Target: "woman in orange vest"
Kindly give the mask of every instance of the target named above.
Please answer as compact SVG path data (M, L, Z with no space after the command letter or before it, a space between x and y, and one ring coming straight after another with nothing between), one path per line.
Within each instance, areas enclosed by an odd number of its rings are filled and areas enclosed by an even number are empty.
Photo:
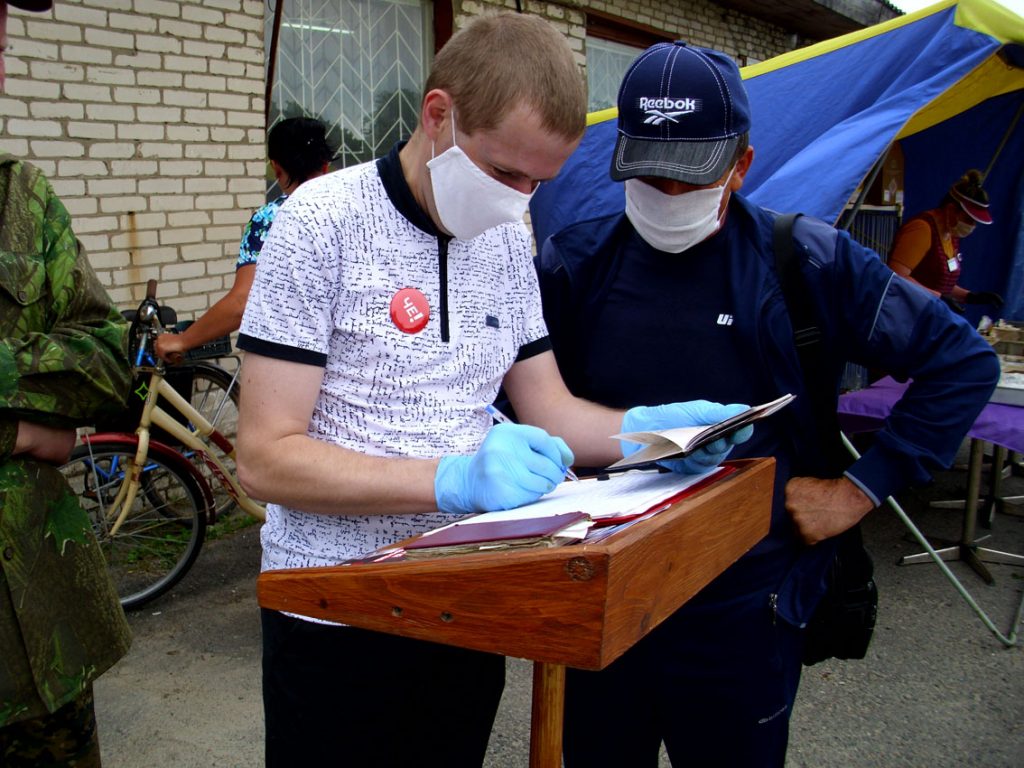
M989 304L998 309L1004 304L1000 294L989 291L971 291L958 285L961 269L960 241L972 233L977 224L988 225L992 223L988 196L982 186L981 172L972 169L968 171L951 187L938 208L922 212L905 223L897 232L888 265L898 274L940 297L955 311L962 314L965 304Z

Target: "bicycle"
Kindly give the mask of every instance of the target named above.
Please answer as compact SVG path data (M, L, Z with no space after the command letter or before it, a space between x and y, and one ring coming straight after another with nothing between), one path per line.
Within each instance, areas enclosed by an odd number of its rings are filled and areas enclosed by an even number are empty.
M156 296L156 281L151 280L129 330L129 350L133 373L145 398L136 433L109 431L85 435L62 471L90 517L124 608L136 608L160 596L176 585L194 564L205 538L207 525L215 521L217 512L213 489L204 469L241 509L261 521L265 518L264 508L246 494L225 462L234 458L234 445L202 413L166 381L166 367L153 351L154 340L163 328ZM182 452L150 435L156 426L183 447ZM184 422L173 417L172 412L179 414ZM161 399L171 411L161 406Z
M168 382L181 393L187 395L191 405L233 444L237 431L239 389L237 379L241 367L236 365L233 373L222 366L218 360L231 355L231 342L227 335L201 345L187 352L183 361L165 369ZM103 431L133 432L137 426L145 396L144 385L130 394L130 406L124 416ZM214 479L205 463L186 449L184 453L194 459L214 493L216 513L218 518L236 506L233 499ZM176 311L167 305L160 305L158 317L163 330L175 333L184 331L193 321L178 321ZM123 316L131 322L136 319L137 309L122 311Z
M186 353L184 361L167 369L171 385L183 394L189 393L189 403L234 445L237 433L239 388L237 381L241 366L236 366L233 373L219 364L219 358L230 355L231 349L230 339L226 336L202 345ZM215 511L218 518L232 509L235 505L234 499L213 476L206 463L190 451L184 450L185 455L193 459L204 475L214 494ZM191 321L175 323L176 332L183 330Z

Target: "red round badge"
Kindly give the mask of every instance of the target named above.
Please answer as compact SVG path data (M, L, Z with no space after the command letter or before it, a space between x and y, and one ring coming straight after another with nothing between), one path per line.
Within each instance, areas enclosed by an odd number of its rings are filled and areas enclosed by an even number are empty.
M425 295L416 288L403 288L395 294L390 303L390 316L395 325L405 333L417 333L425 327L429 320L429 306Z

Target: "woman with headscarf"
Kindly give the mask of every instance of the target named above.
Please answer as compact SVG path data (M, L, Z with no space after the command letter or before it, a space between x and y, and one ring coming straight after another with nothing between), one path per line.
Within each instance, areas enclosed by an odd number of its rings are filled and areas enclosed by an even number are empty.
M939 207L921 213L907 221L897 232L888 265L898 274L940 297L955 311L962 314L965 304L989 304L998 309L1004 304L1000 294L989 291L971 291L959 285L962 257L959 242L972 233L977 224L988 225L992 223L988 195L982 186L981 172L972 169L966 172L949 190Z
M255 273L258 256L275 215L291 193L308 180L326 174L335 152L327 142L325 125L317 119L298 117L283 120L274 125L268 135L268 157L282 194L256 211L246 226L241 240L234 281L230 290L201 317L181 333L160 335L156 342L155 351L165 362L176 363L181 361L185 353L210 341L231 333L239 328Z

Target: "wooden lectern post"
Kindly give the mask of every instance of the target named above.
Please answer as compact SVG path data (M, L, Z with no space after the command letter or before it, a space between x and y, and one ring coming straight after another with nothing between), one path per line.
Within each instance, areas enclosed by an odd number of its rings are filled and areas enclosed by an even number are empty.
M415 561L400 561L262 572L257 583L258 600L261 607L340 622L366 629L534 660L531 766L559 768L561 759L561 730L566 666L595 670L606 667L768 534L775 462L769 458L729 462L738 470L655 515L636 522L598 542L539 549L510 550Z
M531 768L557 768L561 767L562 737L566 669L564 665L534 661L531 721L530 764Z

